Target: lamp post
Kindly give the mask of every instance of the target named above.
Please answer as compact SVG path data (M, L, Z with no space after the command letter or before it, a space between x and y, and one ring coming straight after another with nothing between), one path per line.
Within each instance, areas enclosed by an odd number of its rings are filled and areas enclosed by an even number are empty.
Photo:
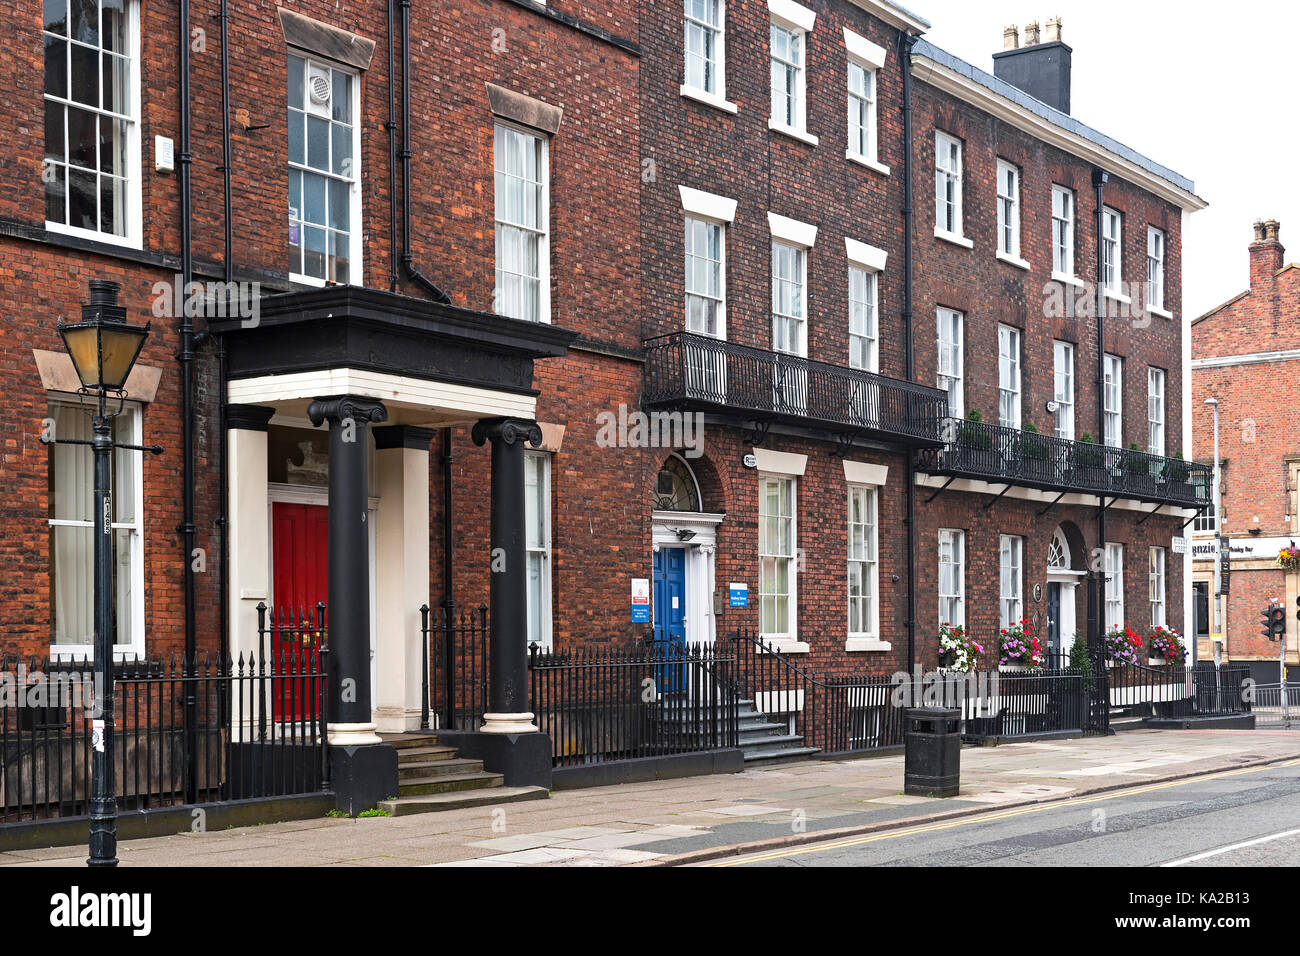
M114 442L111 425L126 399L125 384L151 328L127 324L124 306L117 305L118 283L94 279L89 283L90 301L82 306L81 322L70 324L59 323L58 330L82 384L78 394L95 396L97 403L90 440L49 438L46 443L90 445L94 462L94 654L95 708L92 714L92 783L88 866L116 867L116 800L112 741L114 729L112 531L113 516L111 458L114 448L161 453L163 448ZM110 394L117 402L117 410L109 411Z

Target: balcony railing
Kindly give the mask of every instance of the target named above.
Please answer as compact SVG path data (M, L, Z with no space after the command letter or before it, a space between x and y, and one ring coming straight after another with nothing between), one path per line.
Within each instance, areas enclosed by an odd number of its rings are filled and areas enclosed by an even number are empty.
M1207 465L1137 451L1065 439L979 422L947 418L942 427L945 446L921 451L921 469L937 474L987 479L991 481L1034 487L1051 491L1072 492L1127 498L1194 508L1205 508L1210 502L1211 468Z
M860 370L823 363L788 354L747 347L696 334L677 332L646 340L645 406L739 413L742 417L769 420L785 419L841 433L858 431L905 439L917 445L937 445L942 441L940 426L947 409L945 392L932 388Z

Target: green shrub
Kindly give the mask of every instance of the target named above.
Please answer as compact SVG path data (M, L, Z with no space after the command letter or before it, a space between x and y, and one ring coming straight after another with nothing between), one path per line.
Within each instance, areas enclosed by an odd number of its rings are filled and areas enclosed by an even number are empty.
M1090 692L1095 689L1095 679L1091 656L1088 651L1086 643L1082 636L1076 633L1071 647L1067 669L1071 673L1083 675L1082 685L1085 690Z

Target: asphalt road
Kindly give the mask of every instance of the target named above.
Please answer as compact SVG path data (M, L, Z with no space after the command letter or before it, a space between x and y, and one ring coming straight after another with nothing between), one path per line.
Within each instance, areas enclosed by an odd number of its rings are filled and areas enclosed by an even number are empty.
M1091 866L1276 866L1300 864L1300 760L1266 767L1231 771L1055 803L989 813L955 820L714 861L703 866Z

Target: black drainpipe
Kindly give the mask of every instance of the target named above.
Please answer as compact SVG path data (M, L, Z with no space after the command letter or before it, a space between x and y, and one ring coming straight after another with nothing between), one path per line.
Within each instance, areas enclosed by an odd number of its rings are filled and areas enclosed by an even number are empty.
M388 119L386 127L388 133L390 220L390 243L389 248L390 270L390 291L396 292L398 280L397 227L396 138L396 102L394 44L395 40L395 19L394 0L388 0L388 82L389 86Z
M414 265L410 242L411 220L410 80L410 0L401 0L403 80L402 87L402 143L401 154L403 173L403 266L406 276L418 284L438 302L447 304L451 301L449 296L429 279Z
M906 381L915 380L914 335L914 283L913 268L914 246L913 171L911 53L917 38L900 30L900 61L902 76L904 159L904 193L903 318L905 338ZM908 673L913 674L916 662L916 532L915 449L908 449L905 466L907 549L907 599L906 626L908 651Z
M1104 322L1105 308L1103 237L1104 233L1104 188L1109 175L1101 169L1094 169L1092 175L1096 201L1096 275L1097 369L1096 379L1098 443L1104 446L1105 408L1104 384L1105 348ZM1101 649L1104 624L1105 593L1106 503L1103 496L1099 501L1097 514L1099 565L1094 589L1096 593L1094 626L1088 640L1094 650Z
M452 471L453 453L452 431L450 427L445 427L442 436L442 452L440 460L443 474L443 510L444 514L443 543L443 606L447 615L453 614L454 552L453 506L453 475Z
M229 616L228 612L229 586L228 489L229 485L227 417L226 412L227 377L227 356L223 337L216 336L218 366L219 486L218 517L217 522L221 543L219 562L219 621L223 655L229 651ZM224 233L223 275L228 317L234 313L231 306L233 282L233 240L231 167L232 159L230 114L229 43L229 0L221 0L219 16L220 21L223 172L223 211ZM242 303L242 296L235 293L234 303Z
M193 669L196 662L196 602L193 560L196 532L194 521L194 420L193 397L194 327L184 303L193 275L192 253L190 67L190 9L188 0L180 0L178 22L179 171L181 247L181 274L182 300L179 319L180 349L177 357L180 365L182 398L183 516L179 530L183 540L184 644L183 669ZM197 734L195 681L186 681L183 709L184 726L187 742L186 777L186 803L197 803Z

